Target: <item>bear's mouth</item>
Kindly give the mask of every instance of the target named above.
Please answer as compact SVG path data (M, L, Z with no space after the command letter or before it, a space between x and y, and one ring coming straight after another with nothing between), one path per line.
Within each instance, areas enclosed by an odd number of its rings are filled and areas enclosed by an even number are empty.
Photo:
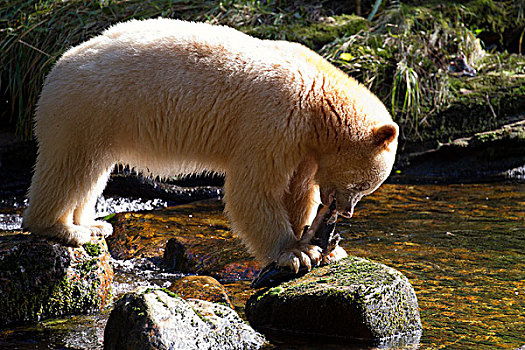
M324 206L328 206L336 196L336 190L334 189L330 189L326 191L321 190L320 192L321 197L321 201Z
M353 214L353 208L350 209L338 210L338 214L343 217L347 219L348 219L352 218Z
M343 217L348 219L352 218L355 206L363 196L360 192L355 194L349 197L345 207L340 207L338 203L344 203L344 201L337 200L337 211L339 215ZM326 191L321 191L321 200L322 204L326 206L330 204L337 196L337 191L334 189Z

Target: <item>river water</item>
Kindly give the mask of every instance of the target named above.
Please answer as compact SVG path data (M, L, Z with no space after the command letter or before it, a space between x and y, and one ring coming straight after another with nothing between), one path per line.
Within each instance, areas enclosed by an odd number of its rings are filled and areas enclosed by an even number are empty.
M414 286L418 298L424 331L419 349L515 349L525 345L525 184L415 185L399 185L387 184L359 203L352 219L339 221L337 228L345 239L341 243L349 254L366 257L393 267L404 273ZM0 330L0 349L93 349L102 347L103 329L108 312L102 315L82 316L44 322L33 326ZM160 271L152 271L133 282L121 272L123 266L117 267L116 280L117 290L124 291L136 285L150 282L161 286L168 278ZM228 289L235 294L246 294L247 282L239 282L236 289L233 285ZM10 221L15 221L18 208L8 209ZM122 265L122 261L115 261L116 265Z

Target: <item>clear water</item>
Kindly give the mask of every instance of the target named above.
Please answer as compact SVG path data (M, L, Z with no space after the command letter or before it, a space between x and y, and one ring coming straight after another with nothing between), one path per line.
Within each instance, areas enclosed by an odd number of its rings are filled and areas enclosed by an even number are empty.
M421 341L421 349L513 349L525 345L525 185L483 184L484 185L413 186L387 185L361 203L354 218L339 226L347 240L343 243L349 254L367 257L393 267L403 272L414 286L419 302L424 332Z
M366 257L386 264L403 272L413 284L418 298L424 330L419 349L515 349L525 345L525 184L471 184L466 185L384 185L373 195L365 198L359 203L353 218L339 222L338 229L344 237L342 244L350 254ZM0 349L96 349L102 347L102 334L107 314L44 322L35 326L0 330ZM153 269L148 272L134 275L133 271L127 271L126 264L117 261L115 288L123 292L136 286L150 283L163 286L169 277ZM233 300L244 301L251 293L247 282L241 281L227 286Z

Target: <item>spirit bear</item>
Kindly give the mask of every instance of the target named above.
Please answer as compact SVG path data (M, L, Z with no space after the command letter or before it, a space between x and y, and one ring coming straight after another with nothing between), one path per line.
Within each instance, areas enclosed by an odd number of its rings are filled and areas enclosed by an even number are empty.
M339 214L350 218L355 205L362 196L372 193L390 173L396 152L398 129L383 104L368 90L307 48L294 43L256 39L228 27L166 19L155 19L117 24L98 36L66 52L58 61L47 77L37 106L35 132L38 143L38 155L23 224L31 233L74 246L82 245L96 235L109 235L112 231L111 225L94 219L94 204L102 191L115 164L127 164L144 173L164 176L212 171L225 174L225 209L235 233L239 235L251 253L263 263L274 262L297 270L301 265L309 267L319 262L321 249L301 239L303 228L314 217L319 200L326 204L330 196L335 196Z

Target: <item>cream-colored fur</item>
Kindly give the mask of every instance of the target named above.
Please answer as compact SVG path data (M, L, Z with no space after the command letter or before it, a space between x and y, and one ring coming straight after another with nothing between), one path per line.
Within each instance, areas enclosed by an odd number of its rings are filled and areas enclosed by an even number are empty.
M340 211L349 215L358 198L376 189L389 174L394 160L398 130L382 103L370 92L310 50L298 44L256 39L227 27L165 19L156 19L118 24L96 37L66 52L46 79L37 109L35 131L39 146L39 152L29 196L29 205L24 217L24 227L34 233L72 245L80 245L90 240L91 235L111 234L111 225L94 220L94 202L103 189L114 164L129 164L140 171L161 176L209 171L224 173L226 211L236 232L255 256L263 262L278 260L280 264L294 267L316 264L320 257L320 249L300 240L303 226L312 220L319 198L319 187L322 199L335 192Z

